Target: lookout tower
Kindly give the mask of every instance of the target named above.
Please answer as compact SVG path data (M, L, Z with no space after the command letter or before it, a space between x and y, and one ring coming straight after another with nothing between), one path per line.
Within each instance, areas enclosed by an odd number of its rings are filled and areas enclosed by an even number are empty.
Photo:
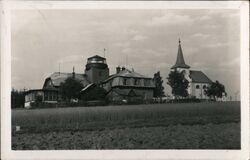
M98 83L108 78L109 74L109 70L108 66L106 62L106 58L96 55L95 56L89 57L87 60L87 62L85 70L85 74L87 75L88 79L91 83Z

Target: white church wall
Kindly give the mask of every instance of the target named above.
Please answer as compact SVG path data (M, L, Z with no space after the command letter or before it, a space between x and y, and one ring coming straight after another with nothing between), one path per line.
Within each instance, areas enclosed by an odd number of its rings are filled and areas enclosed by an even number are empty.
M194 96L199 99L209 99L209 98L207 95L206 97L205 90L209 85L208 83L194 83L194 82L190 84L190 88L191 94L189 95Z

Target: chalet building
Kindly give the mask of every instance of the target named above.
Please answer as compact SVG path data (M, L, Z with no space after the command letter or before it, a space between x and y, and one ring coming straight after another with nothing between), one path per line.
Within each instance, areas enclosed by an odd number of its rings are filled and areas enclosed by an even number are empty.
M155 87L154 83L152 79L152 78L147 77L138 73L133 70L132 71L124 67L117 67L116 70L116 74L111 75L111 76L102 82L102 87L108 92L107 97L110 101L114 101L115 102L123 100L131 101L144 100L149 100L153 98L153 91Z
M56 103L64 100L62 96L60 91L61 83L65 82L67 78L71 77L79 81L83 86L82 92L85 92L89 90L93 84L98 85L104 88L108 93L107 97L111 100L121 100L128 99L126 100L145 99L152 99L153 95L153 87L154 89L153 80L150 78L142 75L133 71L124 68L117 67L117 73L113 75L109 76L109 69L105 58L97 55L89 57L85 66L85 73L81 74L74 72L74 67L72 73L55 72L45 79L42 89L38 89L32 90L27 91L25 97L25 107L30 107L31 103L36 101L38 97L41 97L42 102L52 103Z
M190 66L185 63L181 46L181 41L179 40L178 50L176 63L171 68L171 70L176 70L180 72L183 72L186 79L188 80L189 84L188 89L188 93L190 97L195 97L199 99L209 99L209 97L205 95L205 90L212 82L202 71L192 70L190 70Z

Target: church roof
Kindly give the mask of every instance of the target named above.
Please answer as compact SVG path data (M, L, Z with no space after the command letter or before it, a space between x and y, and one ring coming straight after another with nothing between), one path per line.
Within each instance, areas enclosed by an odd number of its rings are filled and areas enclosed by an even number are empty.
M51 76L46 79L50 78L52 81L53 85L57 87L61 85L60 84L66 80L67 78L72 77L72 73L65 73L59 72L55 72L51 75L49 75ZM75 73L75 79L81 82L82 85L85 86L89 84L89 81L88 81L86 76L83 74L79 74Z
M212 81L201 71L190 70L190 77L192 80L192 82L199 83L212 83Z
M191 67L185 64L185 63L183 54L181 46L181 42L179 39L179 43L177 57L175 65L171 67L171 69L180 68L189 68Z
M110 77L104 81L109 81L109 80L114 78L116 77L120 77L135 78L141 78L148 79L152 79L152 78L142 75L134 71L132 71L128 69L123 69L125 70L121 70L119 73L111 75L112 76L108 76Z

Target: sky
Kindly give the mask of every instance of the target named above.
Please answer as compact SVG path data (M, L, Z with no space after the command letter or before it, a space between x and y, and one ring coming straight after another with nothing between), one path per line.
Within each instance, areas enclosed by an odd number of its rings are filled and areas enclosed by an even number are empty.
M95 55L104 56L104 47L106 50L105 55L111 74L115 73L115 69L118 65L122 66L127 64L127 68L133 69L137 72L146 76L153 77L154 73L160 71L164 84L165 94L171 94L171 89L166 83L166 78L170 71L171 66L175 64L178 46L178 41L180 37L185 62L190 66L192 70L201 70L213 81L217 80L225 85L226 92L234 98L237 91L240 91L240 16L238 10L186 10L182 9L174 10L170 9L162 10L150 10L145 10L13 10L11 20L11 40L12 88L19 89L38 89L42 88L45 78L53 73L59 71L59 63L61 72L71 72L74 65L76 73L84 73L85 65L88 57Z

